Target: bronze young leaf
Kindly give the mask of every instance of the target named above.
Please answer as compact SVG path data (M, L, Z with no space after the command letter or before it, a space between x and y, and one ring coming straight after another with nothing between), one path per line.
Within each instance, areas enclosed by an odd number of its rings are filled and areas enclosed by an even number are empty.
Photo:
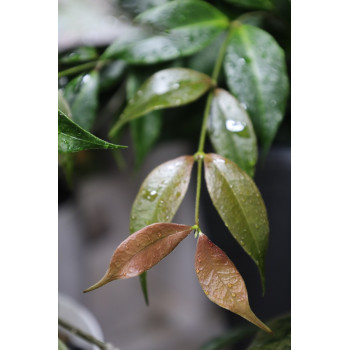
M206 154L204 158L205 168L205 177L208 190L213 203L222 219L230 231L233 236L258 266L262 282L263 290L265 289L265 274L264 270L266 249L268 245L269 227L266 209L262 197L253 180L233 162L216 154Z
M131 235L120 244L115 251L111 259L109 267L100 281L83 292L88 292L98 288L116 279L126 279L139 275L152 267L174 250L177 245L191 232L192 228L191 226L169 223L158 223L147 226Z
M209 299L216 304L241 316L267 332L271 333L270 328L257 318L250 308L248 298L246 287L242 277L232 262L224 252L217 246L209 240L207 236L201 233L198 239L195 260L195 267L197 276L200 284L203 290Z

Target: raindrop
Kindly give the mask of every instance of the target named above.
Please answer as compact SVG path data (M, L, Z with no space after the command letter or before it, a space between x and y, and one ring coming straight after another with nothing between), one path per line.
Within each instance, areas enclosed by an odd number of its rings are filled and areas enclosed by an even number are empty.
M230 283L228 283L228 287L231 288L232 288L233 285Z
M238 59L238 63L241 67L242 66L246 63L246 60L243 58L239 58L241 59Z
M82 78L83 83L87 83L90 79L90 75L88 74L86 74L83 78L83 80Z
M198 269L195 271L198 273L201 271Z
M226 129L232 132L239 132L244 130L246 126L246 123L230 119L226 121Z
M147 189L143 195L143 198L148 200L150 201L154 201L156 198L158 194L157 193L155 190L149 191Z
M237 295L234 293L232 293L232 297L235 297Z
M240 103L243 109L247 110L247 105L244 103Z

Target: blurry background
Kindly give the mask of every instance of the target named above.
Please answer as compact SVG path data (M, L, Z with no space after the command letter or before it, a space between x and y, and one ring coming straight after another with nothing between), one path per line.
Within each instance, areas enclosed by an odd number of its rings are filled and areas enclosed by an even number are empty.
M132 350L197 349L207 341L238 325L247 324L245 320L211 303L202 292L194 271L194 255L196 242L192 235L187 238L165 259L148 272L150 306L145 305L138 278L113 282L91 293L83 294L83 290L100 279L107 267L113 251L129 234L129 214L134 199L143 180L152 169L163 162L185 154L194 154L197 146L203 99L190 105L169 110L163 121L162 131L157 143L136 170L132 145L122 151L123 159L111 151L87 151L78 153L75 159L73 187L68 185L63 172L59 167L58 187L59 195L58 218L58 274L59 292L70 297L90 310L100 325L105 339L122 350ZM257 167L255 180L265 202L270 222L270 240L266 268L266 294L263 298L257 268L228 232L211 203L204 186L201 197L201 229L230 256L246 282L252 309L263 321L290 311L290 109L288 104L287 113L271 150L264 163L260 161ZM79 0L59 0L59 26L58 49L60 57L81 46L94 46L101 51L115 39L125 37L134 31L130 18L148 7L161 4L164 0L133 1ZM125 99L121 92L124 82L121 78L102 93L97 120L109 121ZM266 29L272 33L286 51L288 65L290 70L289 31L290 11L288 1L279 1L280 20L270 21ZM195 184L192 180L187 194L173 222L193 225ZM198 55L178 62L205 72L213 63L209 54L214 50L206 50ZM95 126L94 134L106 139L106 128L103 122ZM126 131L119 144L131 145L130 135ZM60 78L59 87L67 85L67 78ZM212 149L208 141L206 148L207 153ZM244 348L243 343L234 349Z

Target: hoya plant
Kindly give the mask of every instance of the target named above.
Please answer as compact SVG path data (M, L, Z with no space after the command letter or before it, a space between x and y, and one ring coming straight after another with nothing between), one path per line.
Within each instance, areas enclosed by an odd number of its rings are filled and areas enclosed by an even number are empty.
M258 156L265 157L269 150L285 114L289 90L285 51L271 33L265 29L263 23L278 16L278 3L271 0L230 0L209 2L200 0L175 0L171 1L121 1L120 5L133 14L134 32L129 36L115 41L105 48L81 47L60 57L58 125L58 140L59 160L70 182L72 178L76 152L92 149L110 149L119 162L127 146L119 144L123 134L130 130L136 166L140 164L156 142L167 131L162 128L163 121L170 114L181 119L181 106L189 106L186 121L191 129L194 124L199 146L193 152L168 161L158 166L145 178L130 210L130 231L116 249L109 262L106 256L107 271L100 280L83 292L91 292L115 280L139 276L144 297L148 304L147 272L175 249L179 243L192 233L197 239L194 268L200 285L208 298L217 305L241 316L266 332L272 332L251 310L244 280L234 264L220 247L211 242L202 228L200 220L200 196L204 181L212 202L228 231L216 232L217 236L230 234L253 260L259 272L263 291L265 290L265 257L269 241L269 223L264 201L254 181L254 175ZM172 222L175 215L187 192L192 176L197 180L193 222ZM122 103L115 107L113 119L99 120L97 111L102 103L102 96L108 89L122 97ZM101 138L94 135L94 126L102 123L109 132ZM201 122L192 123L191 118Z

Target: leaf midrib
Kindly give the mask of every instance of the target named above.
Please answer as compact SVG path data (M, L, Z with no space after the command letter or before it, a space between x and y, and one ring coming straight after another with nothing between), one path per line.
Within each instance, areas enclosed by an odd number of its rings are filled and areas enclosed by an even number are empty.
M212 162L215 167L219 173L220 174L221 174L227 185L237 202L238 202L240 210L243 214L244 219L246 222L249 229L248 231L252 237L256 247L258 251L259 257L261 257L261 252L256 239L254 235L252 234L251 227L248 220L247 219L246 214L242 207L241 202L232 190L227 179L216 165L215 162ZM250 251L249 254L254 260L255 260L252 256ZM242 248L246 251L247 251L243 245Z

